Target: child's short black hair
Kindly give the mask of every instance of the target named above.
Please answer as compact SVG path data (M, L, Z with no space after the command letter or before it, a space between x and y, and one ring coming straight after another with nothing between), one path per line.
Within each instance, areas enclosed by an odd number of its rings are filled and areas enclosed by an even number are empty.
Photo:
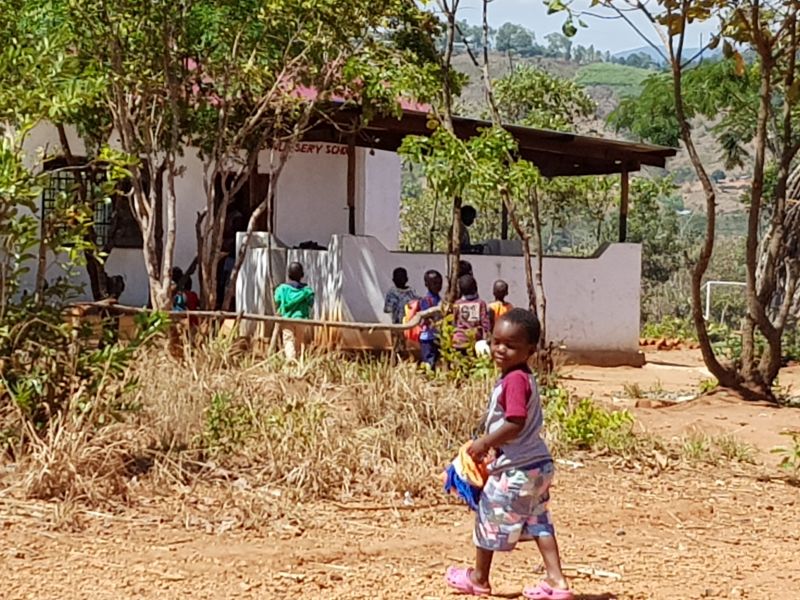
M424 282L426 286L430 288L433 283L437 282L441 284L443 280L441 273L432 269L425 272L424 277Z
M298 262L293 262L288 265L287 274L288 278L292 281L299 282L303 279L304 275L304 270L302 265Z
M458 264L458 276L459 278L465 275L473 275L473 268L470 262L464 260L460 260Z
M503 280L496 280L493 285L493 295L497 300L501 300L508 296L509 290L507 282Z
M530 311L522 308L513 308L499 318L498 322L504 321L523 328L529 343L533 345L538 345L541 332L540 324L537 316Z
M408 282L408 274L406 269L402 267L398 267L393 270L392 280L395 285L399 287L406 285Z
M477 283L474 277L470 274L466 274L459 277L458 282L459 293L463 296L472 295L476 295L478 292Z
M460 210L460 215L462 219L462 222L470 224L477 218L477 210L473 206L469 205L463 205Z

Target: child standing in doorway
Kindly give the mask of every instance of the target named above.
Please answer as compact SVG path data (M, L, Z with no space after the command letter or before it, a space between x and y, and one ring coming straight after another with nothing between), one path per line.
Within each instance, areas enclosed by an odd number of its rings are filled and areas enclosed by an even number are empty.
M440 349L437 340L437 331L434 325L434 319L428 318L422 322L419 338L422 362L427 365L432 369L435 369L439 358ZM428 270L424 276L424 282L428 292L419 302L419 311L426 310L438 306L441 302L441 298L440 294L443 286L443 277L437 270Z
M519 541L535 540L544 562L547 576L537 584L524 588L523 597L535 600L570 600L574 598L562 571L559 551L551 518L548 510L549 490L554 474L553 459L542 437L543 413L535 379L528 366L528 361L537 349L541 327L535 314L516 307L500 317L493 332L491 347L494 362L502 374L491 395L485 425L486 434L472 443L467 451L476 462L482 461L492 452L494 457L488 467L489 475L480 496L473 534L476 554L475 568L451 567L446 572L446 583L462 594L480 596L491 595L490 571L494 553L512 551Z
M298 320L310 318L314 300L314 290L303 281L304 273L302 265L297 262L292 262L287 269L287 282L280 285L276 288L274 296L276 311L279 316L289 319ZM298 348L302 354L305 340L305 327L300 324L283 324L282 329L282 339L285 353L287 360L295 360Z
M494 281L493 290L494 301L489 304L489 308L490 324L493 330L495 324L499 318L514 307L506 301L509 291L508 284L503 280Z

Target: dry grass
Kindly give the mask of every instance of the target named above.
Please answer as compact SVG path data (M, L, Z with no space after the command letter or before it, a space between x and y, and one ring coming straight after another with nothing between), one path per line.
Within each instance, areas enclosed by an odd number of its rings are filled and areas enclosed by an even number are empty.
M300 500L400 499L407 490L415 497L440 501L440 473L460 445L478 431L492 379L430 380L410 364L391 365L388 360L356 359L333 353L310 356L299 364L286 364L279 354L260 361L234 351L235 341L222 339L205 348L186 348L180 361L163 349L145 350L124 377L140 382L122 401L106 407L100 399L89 412L74 411L58 416L42 433L30 429L25 453L0 483L19 497L62 501L66 512L56 520L69 521L70 506L109 507L134 501L144 492L171 495L188 527L195 521L215 531L232 521L247 527L291 512L291 503ZM707 458L710 440L691 440L680 449L634 434L623 417L606 412L586 401L575 403L559 391L556 405L548 393L550 428L551 444L563 456L578 448L622 458L625 464L663 469L690 458ZM200 488L221 500L211 519L190 510ZM732 439L712 444L720 459L745 460L749 453Z
M104 505L127 500L129 468L134 456L132 445L134 437L128 427L119 424L97 429L87 425L88 421L61 413L41 436L29 426L29 448L19 467L19 472L23 475L19 483L26 497L38 499L57 499L67 502L76 501L92 505Z
M154 435L153 446L163 452L190 454L200 463L210 460L229 469L256 471L258 478L297 496L310 495L322 498L340 498L408 491L416 495L427 492L456 447L471 436L480 418L490 382L470 381L459 387L428 381L410 363L394 367L386 361L354 361L335 354L312 356L299 365L286 365L277 357L255 363L226 366L199 354L183 365L152 353L136 366L144 375L135 402L141 406L138 423Z
M139 384L123 401L107 407L100 398L88 414L75 410L55 417L42 432L29 428L25 449L2 485L25 497L79 503L85 506L107 506L128 502L132 486L187 488L202 482L246 480L248 489L267 490L267 499L278 490L283 499L309 498L347 500L356 497L400 496L408 490L416 497L438 492L439 474L457 447L473 434L480 419L491 381L474 379L458 385L426 379L412 364L392 365L387 361L348 359L339 354L312 355L299 364L286 365L279 355L258 361L245 357L234 358L231 340L219 340L204 349L186 349L182 361L157 348L144 352L125 375ZM263 503L256 493L248 502Z

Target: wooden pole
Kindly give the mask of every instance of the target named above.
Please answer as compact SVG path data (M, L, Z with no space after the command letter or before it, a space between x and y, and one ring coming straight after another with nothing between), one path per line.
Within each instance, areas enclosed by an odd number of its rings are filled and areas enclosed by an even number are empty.
M629 203L629 176L627 167L623 167L621 174L621 194L620 203L619 226L619 242L622 243L626 242L627 238L627 222Z
M350 135L348 139L347 166L347 197L348 219L348 232L351 236L356 234L356 215L355 206L356 184L356 164L355 141L354 135Z
M171 318L184 319L191 317L214 319L223 319L250 320L260 322L299 325L315 327L373 331L404 331L419 326L424 319L441 316L442 310L440 305L419 312L413 316L409 322L400 324L354 322L350 321L337 321L306 319L291 319L277 316L225 311L162 311L163 314L168 314ZM82 302L68 305L69 317L79 318L97 310L132 315L154 312L148 309L117 304L109 302Z
M248 219L260 202L261 198L258 197L258 154L257 152L248 174L248 179L247 183L248 187L248 211L247 216ZM257 230L263 230L263 216L256 225Z
M508 210L505 202L501 202L501 240L508 240L509 224L509 219Z

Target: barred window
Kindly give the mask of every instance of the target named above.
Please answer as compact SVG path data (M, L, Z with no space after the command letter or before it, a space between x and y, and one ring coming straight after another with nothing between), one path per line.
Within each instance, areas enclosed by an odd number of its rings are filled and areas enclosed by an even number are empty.
M140 228L134 217L127 193L130 188L129 182L122 182L118 185L119 193L112 197L110 202L99 202L95 204L93 221L96 244L98 248L108 250L115 247L122 248L143 248L143 242ZM58 199L62 194L70 195L75 193L79 182L77 172L89 175L88 169L80 167L68 168L67 161L63 158L57 158L45 162L44 169L51 172L42 191L42 222L55 210ZM85 163L84 159L79 159L81 163Z

